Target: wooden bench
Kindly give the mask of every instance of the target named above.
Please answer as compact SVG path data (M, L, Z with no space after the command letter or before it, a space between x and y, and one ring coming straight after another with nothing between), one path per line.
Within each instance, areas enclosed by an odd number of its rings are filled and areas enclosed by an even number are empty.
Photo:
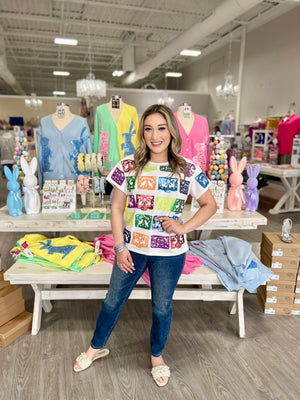
M4 273L4 279L10 281L10 283L19 285L30 284L35 292L32 328L32 335L36 335L39 331L41 326L42 308L46 312L50 312L52 308L51 300L68 300L101 299L105 298L110 279L112 268L112 264L103 261L99 264L95 264L80 273L47 268L19 260L10 268ZM189 275L182 274L173 297L176 300L230 301L229 313L237 315L238 334L241 338L245 337L245 327L244 318L243 299L244 287L237 291L229 292L226 288L221 285L216 273L202 265ZM151 292L149 288L141 278L131 294L130 299L151 299ZM60 288L56 285L79 285L82 287L74 287ZM88 285L95 285L100 287L88 287Z

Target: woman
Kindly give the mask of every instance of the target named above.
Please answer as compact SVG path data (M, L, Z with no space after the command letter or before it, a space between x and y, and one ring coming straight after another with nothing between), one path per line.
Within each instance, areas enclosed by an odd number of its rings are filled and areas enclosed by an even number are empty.
M186 234L196 229L208 220L216 211L216 203L208 187L209 181L201 169L190 161L180 156L181 140L176 120L171 110L163 105L153 105L146 110L141 119L138 133L140 146L133 155L122 159L110 173L107 179L114 187L111 215L111 223L116 255L108 293L102 305L91 344L88 350L77 358L74 371L79 372L87 368L94 360L108 355L109 351L104 348L120 314L122 308L135 285L148 266L150 276L152 297L152 325L150 338L151 350L152 375L158 386L165 386L171 373L165 364L162 355L168 336L172 317L172 297L184 266L185 254L188 249ZM186 199L189 194L196 198L200 207L190 220L182 224L180 218ZM127 197L128 203L125 213L126 225L123 230L123 218Z

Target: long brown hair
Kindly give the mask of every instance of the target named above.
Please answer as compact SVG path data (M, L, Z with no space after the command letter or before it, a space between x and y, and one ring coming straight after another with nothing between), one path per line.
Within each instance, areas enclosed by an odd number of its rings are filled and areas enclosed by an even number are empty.
M165 105L159 104L154 104L146 109L143 114L140 121L138 133L139 145L134 154L134 160L136 165L135 172L136 176L141 172L150 159L150 151L146 144L144 137L144 123L146 118L150 115L157 113L161 114L167 122L168 129L171 135L171 138L168 150L168 160L170 165L172 169L172 174L176 174L180 176L181 169L184 173L184 176L186 176L187 169L187 165L185 159L179 155L181 148L182 142L177 122L175 117L171 109Z

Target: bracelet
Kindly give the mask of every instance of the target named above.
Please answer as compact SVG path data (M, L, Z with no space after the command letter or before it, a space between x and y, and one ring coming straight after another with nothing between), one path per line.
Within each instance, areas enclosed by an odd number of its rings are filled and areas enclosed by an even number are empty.
M117 254L123 251L126 247L126 246L125 242L121 242L123 243L118 244L120 245L114 246L114 250L115 254Z

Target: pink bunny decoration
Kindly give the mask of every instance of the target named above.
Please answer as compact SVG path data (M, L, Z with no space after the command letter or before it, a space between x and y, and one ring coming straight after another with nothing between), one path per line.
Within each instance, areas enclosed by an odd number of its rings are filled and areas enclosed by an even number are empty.
M243 190L243 184L242 186L243 180L242 172L245 167L247 162L247 158L243 157L238 165L236 159L233 155L230 159L230 164L232 172L229 179L231 186L228 192L227 201L228 209L232 211L240 211L242 208L242 204L245 203L245 196Z
M259 197L257 189L258 181L256 178L258 175L260 170L260 166L256 165L253 170L250 164L247 164L247 171L249 178L247 181L246 201L245 208L246 211L256 211L258 206L259 201Z

